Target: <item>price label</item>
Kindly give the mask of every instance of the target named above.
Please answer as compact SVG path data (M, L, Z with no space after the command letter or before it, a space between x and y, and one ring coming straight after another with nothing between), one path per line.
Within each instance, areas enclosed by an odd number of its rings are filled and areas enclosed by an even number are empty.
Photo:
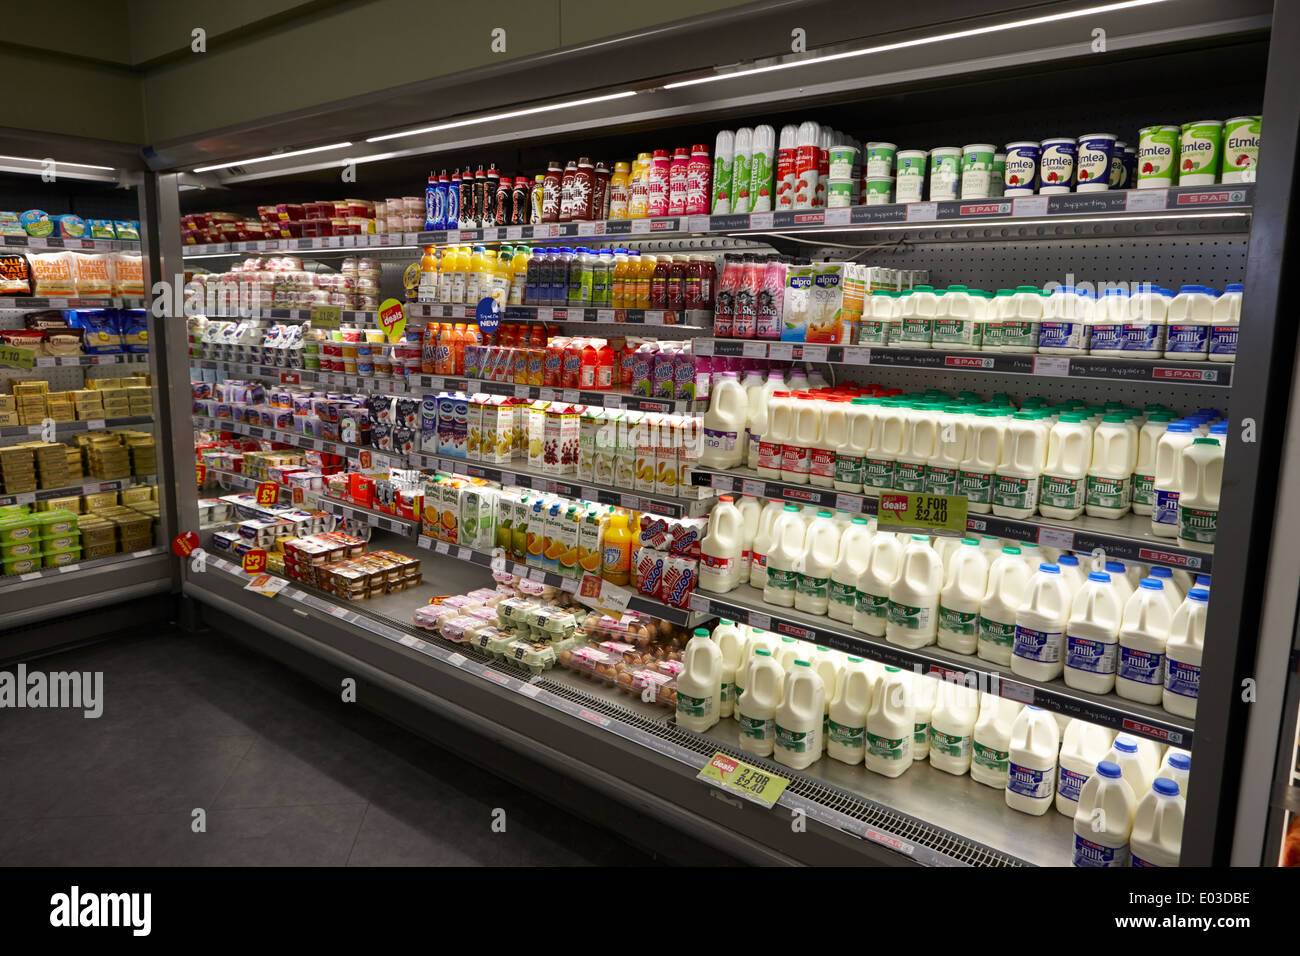
M937 218L938 202L919 202L906 204L905 220L909 222L932 221Z
M863 513L865 499L861 496L849 494L837 493L835 499L835 508L839 511L845 511L856 514Z
M518 399L528 399L530 396L530 386L526 385L515 385L513 391L514 397Z
M245 586L244 590L249 590L266 597L272 597L288 586L288 581L284 578L263 572L254 575Z
M1125 211L1162 211L1167 207L1168 199L1168 191L1164 189L1131 189L1126 192Z
M851 207L836 207L834 208L828 208L825 213L824 224L827 226L844 226L850 224L851 214Z
M539 583L544 583L546 575L544 569L534 568L529 570L528 575L529 579Z
M1048 215L1050 196L1022 196L1013 198L1012 217L1040 217Z
M505 574L507 566L507 561L505 557L501 555L495 555L490 562L490 568L493 573Z
M742 493L747 496L762 497L766 497L766 482L759 479L742 479Z
M770 212L764 213L753 213L750 217L750 225L751 229L771 229L774 224L774 214ZM826 224L832 224L828 214ZM849 212L846 208L845 212ZM848 221L846 216L846 223Z
M710 614L710 601L708 595L694 591L690 596L688 600L688 605L691 611L698 613L706 614Z
M772 360L781 361L792 361L794 353L792 344L786 343L773 343L768 346L768 358Z
M457 559L463 561L469 561L472 557L472 550L466 547L459 547L457 553Z
M967 501L966 496L888 492L881 494L878 515L879 525L892 530L914 530L924 532L939 532L962 535L966 533Z
M578 222L578 236L592 236L603 233L603 223L599 224L595 222L584 222ZM598 234L597 229L598 225L601 227Z
M522 238L522 226L507 226L505 230L505 237L508 241L513 240L518 240Z
M435 545L435 549L436 553L444 555L449 554L450 548L449 544L444 541L438 541Z
M1064 529L1045 527L1039 527L1038 532L1038 545L1065 551L1073 550L1074 545L1074 532Z
M607 408L620 408L622 403L621 396L617 394L607 394L603 396L603 406Z
M632 591L603 580L599 599L602 606L621 612L626 610L632 596Z
M310 321L313 328L324 329L338 329L342 319L342 310L340 306L318 305L312 307L310 311Z
M181 534L176 537L172 544L172 549L175 554L182 557L186 557L199 547L199 538L196 533L189 531Z
M1060 356L1034 356L1033 363L1033 370L1034 374L1049 376L1068 376L1070 361L1068 357Z
M201 487L205 484L207 476L207 466L200 464L196 464L196 486Z
M651 232L651 220L642 218L644 219L635 219L631 220L630 232L633 234L647 234Z
M720 789L749 801L771 809L777 802L790 782L786 779L716 751L707 765L700 771L698 778Z
M612 309L596 309L596 321L599 323L613 323L615 320L615 311Z
M771 630L771 619L770 615L760 612L751 611L749 614L749 622L751 626L763 630Z
M426 535L419 535L417 538L417 544L420 548L429 549L432 547L432 538Z
M273 506L278 502L279 494L279 486L274 482L260 482L256 489L256 501L259 505L268 506Z
M704 216L695 215L687 217L687 231L693 233L707 232L710 227L710 218L706 215Z
M731 492L734 487L734 480L731 476L719 474L713 474L710 478L710 485L714 490L726 492Z
M826 362L828 358L828 347L823 345L805 345L802 350L802 360L810 362Z
M562 401L568 404L576 404L580 403L581 397L579 390L567 389L562 389Z
M259 574L265 571L267 564L267 551L260 549L253 549L244 554L242 561L242 567L245 573L254 574Z
M701 356L712 356L714 353L714 342L709 339L699 339L694 342L692 347L694 354Z
M846 346L843 350L843 364L862 365L870 364L870 348L859 346Z
M564 577L561 582L561 589L565 592L571 594L576 594L580 583L578 579L569 577Z
M763 342L744 342L742 345L742 356L749 358L766 358L768 355L768 345Z

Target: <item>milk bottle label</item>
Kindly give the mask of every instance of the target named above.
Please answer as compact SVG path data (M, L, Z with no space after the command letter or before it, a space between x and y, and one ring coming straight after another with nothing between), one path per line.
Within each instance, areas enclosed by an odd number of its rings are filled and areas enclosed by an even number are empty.
M1160 868L1156 864L1148 862L1132 854L1130 865L1131 867L1150 868Z
M895 462L887 459L868 458L864 459L863 474L863 480L865 485L878 488L890 488L894 486L894 480Z
M1076 834L1073 856L1073 865L1077 867L1129 867L1129 850L1127 845L1117 848L1106 847Z
M757 467L775 470L780 470L783 457L783 447L781 443L765 441L760 441L758 448Z
M1007 789L1014 793L1034 799L1046 799L1053 795L1053 779L1055 767L1049 770L1042 770L1025 767L1008 761L1008 780Z
M926 466L924 464L898 461L896 464L893 489L904 492L924 492Z
M781 469L786 472L807 474L810 470L810 449L806 447L790 445L783 445Z
M853 609L857 602L857 591L853 585L845 584L831 580L828 585L828 599L831 604L840 605Z
M1095 352L1100 350L1115 351L1121 351L1125 349L1124 342L1123 326L1116 324L1098 324L1092 326L1091 345L1091 350Z
M833 479L835 483L846 483L852 485L861 485L864 479L863 475L866 459L861 456L838 454L836 456Z
M728 577L736 573L737 559L729 557L715 556L701 553L700 559L707 573L711 573L724 578Z
M1087 475L1087 504L1109 508L1121 509L1126 507L1130 504L1129 479Z
M782 727L778 724L774 724L775 730L775 741L776 745L788 751L796 753L803 753L811 750L816 735L814 731L792 731Z
M1038 343L1040 348L1068 349L1078 351L1086 351L1089 346L1089 325L1080 322L1045 321L1041 323Z
M933 344L954 345L972 345L972 332L974 325L973 321L950 318L936 318L933 323L933 331L932 340Z
M969 612L955 611L940 605L938 612L939 616L939 629L957 634L974 636L977 632L977 612Z
M730 701L734 701L736 694L735 685L724 681L720 683L719 702L724 704Z
M910 738L888 738L876 735L869 732L866 734L868 751L872 755L883 759L894 760L911 759L910 749L912 742Z
M1042 481L1040 505L1065 509L1080 508L1084 505L1085 484L1083 480L1060 476L1044 475Z
M1154 506L1155 500L1155 474L1133 474L1133 503L1144 505Z
M1003 320L1000 325L1000 343L1005 346L1034 347L1039 346L1039 337L1040 323L1019 321Z
M990 503L990 498L993 480L993 474L973 472L962 470L959 474L958 494L962 494L972 503Z
M1066 666L1074 669L1103 674L1114 673L1116 668L1117 644L1072 636L1068 636Z
M887 331L888 323L882 320L864 319L860 323L858 345L876 345L883 346L887 344Z
M1209 544L1216 543L1218 510L1192 508L1179 505L1177 511L1179 530L1178 537L1185 540Z
M798 593L818 599L827 598L829 578L825 577L814 577L800 573L797 577L796 589Z
M913 740L915 744L922 746L927 744L929 737L929 726L928 722L920 722L914 724L914 729Z
M686 717L706 718L711 717L713 710L713 697L697 698L686 695L679 692L677 696L677 713Z
M901 337L903 345L921 343L932 343L933 328L932 319L926 318L904 317L902 321L902 333Z
M1174 526L1178 524L1178 516L1179 492L1173 491L1164 491L1156 490L1152 518L1152 522Z
M1158 686L1163 684L1165 655L1121 646L1119 649L1118 676L1134 682Z
M793 594L797 591L798 581L798 574L792 570L784 570L773 568L768 565L767 570L767 579L766 586L775 590L788 591Z
M888 606L888 620L890 624L912 630L922 630L928 628L932 612L930 608L926 608L911 606L889 601Z
M857 727L841 724L833 720L829 720L828 727L828 739L841 745L857 749L865 748L866 736L865 727L857 726Z
M933 494L952 495L957 494L958 469L932 466L928 466L925 475L925 492Z
M1167 352L1180 353L1198 354L1207 352L1210 326L1199 324L1175 324L1171 323L1168 327L1168 337Z
M1018 509L1034 509L1037 504L1039 479L1000 475L995 475L991 492L991 503Z
M883 618L887 616L889 603L887 595L873 595L858 590L856 597L855 613L877 618Z
M1210 331L1209 350L1209 355L1235 355L1237 348L1237 343L1239 327L1235 325L1224 325L1220 326L1212 326Z
M771 719L750 717L742 713L739 717L739 732L741 737L761 741L769 741L774 739L775 733L775 722Z
M1009 752L991 748L977 741L972 742L972 763L988 770L1000 774L1007 773Z
M1041 631L1017 625L1014 632L1014 655L1024 659L1053 664L1061 659L1062 632Z
M1200 670L1200 666L1174 660L1168 659L1164 686L1166 691L1193 699L1198 698Z
M725 431L707 428L703 429L704 447L707 451L719 452L733 452L737 446L738 432L732 431Z
M834 450L818 448L811 449L809 472L812 476L819 476L831 480L835 480L837 468L837 456Z
M956 758L964 758L971 753L971 737L967 736L950 735L931 727L930 732L930 751Z
M1089 779L1089 775L1070 770L1062 766L1059 770L1058 783L1058 791L1060 795L1073 802L1078 802L1083 786Z
M1163 351L1165 347L1165 326L1161 324L1125 324L1121 326L1122 332L1123 350L1128 351Z
M1014 644L1016 626L1011 623L1005 623L991 620L982 616L978 619L980 630L979 637L981 641L1011 649Z

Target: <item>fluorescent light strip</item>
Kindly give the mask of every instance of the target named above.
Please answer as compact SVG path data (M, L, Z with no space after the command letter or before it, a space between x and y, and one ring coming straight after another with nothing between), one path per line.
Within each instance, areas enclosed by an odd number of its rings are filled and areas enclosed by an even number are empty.
M52 160L56 166L68 166L113 172L115 167L63 161L57 160ZM32 163L39 166L48 160L26 157L0 155L0 161L7 160Z
M1191 219L1237 217L1247 217L1251 215L1251 211L1225 211L1197 213L1171 213L1151 215L1116 216L1099 216L1083 218L1047 218L1043 219L1015 218L961 221L901 221L894 223L864 224L810 228L802 228L797 231L770 231L747 233L737 233L737 237L802 235L811 233L891 230L923 228L977 228L983 225L994 228L1028 225L1080 224L1161 220L1181 221Z
M1169 0L1125 0L1120 2L1032 18L886 44L872 47L707 76L664 84L664 89L672 89L732 79L803 66L888 52L947 41L997 33L1025 27L1125 10L1165 2Z
M563 109L616 100L637 95L635 90L621 92L512 111L474 118L456 121L367 138L366 142L373 143L391 139L435 132L526 116Z
M264 156L195 168L191 172L199 173L266 162L325 151L345 148L351 146L351 141L272 154Z

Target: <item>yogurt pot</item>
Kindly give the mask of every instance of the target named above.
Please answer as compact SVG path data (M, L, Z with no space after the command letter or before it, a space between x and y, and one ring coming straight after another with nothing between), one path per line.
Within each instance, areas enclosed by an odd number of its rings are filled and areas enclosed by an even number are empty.
M1074 171L1077 144L1075 139L1064 137L1047 138L1042 141L1039 164L1040 194L1062 194L1070 192L1074 181Z
M852 181L854 168L858 161L858 148L854 146L833 146L829 151L829 175L831 184L840 181Z
M990 186L990 197L1002 197L1004 193L1004 185L1006 154L997 151L994 155Z
M1181 128L1179 155L1179 184L1186 186L1211 185L1215 183L1221 164L1224 124L1216 120L1202 120L1183 124Z
M827 208L842 208L852 206L853 194L853 180L837 180L833 178L827 185Z
M1177 181L1177 162L1181 129L1176 126L1150 126L1139 130L1139 141L1136 154L1137 164L1135 187L1139 189L1150 188L1163 188L1172 186Z
M1125 171L1125 176L1126 188L1136 188L1137 180L1137 152L1136 147L1129 145L1124 147L1123 156L1123 163Z
M893 202L895 182L893 177L887 176L883 177L872 177L865 180L863 191L864 205L884 205Z
M1129 189L1131 184L1127 181L1127 169L1124 162L1126 143L1117 140L1112 151L1110 161L1109 190Z
M923 188L926 172L926 166L929 153L925 150L905 150L897 152L896 201L900 203L920 202L923 198Z
M949 201L958 199L963 150L956 147L938 147L930 151L930 178L929 197L930 201Z
M991 144L968 144L961 149L961 167L960 198L964 200L990 198L992 194L992 184L993 162L997 147Z
M892 177L894 172L897 149L896 144L884 142L873 142L866 145L866 160L864 164L864 176L868 178L877 178Z
M1039 187L1039 161L1041 148L1039 143L1034 141L1021 141L1007 144L1006 148L1003 181L1005 195L1010 196L1032 195Z
M1225 184L1255 182L1261 129L1261 116L1239 116L1226 120L1224 125L1221 170L1221 182Z
M1077 192L1093 192L1106 191L1110 189L1111 159L1117 138L1115 134L1105 133L1092 133L1079 137L1076 148L1076 169L1075 176Z

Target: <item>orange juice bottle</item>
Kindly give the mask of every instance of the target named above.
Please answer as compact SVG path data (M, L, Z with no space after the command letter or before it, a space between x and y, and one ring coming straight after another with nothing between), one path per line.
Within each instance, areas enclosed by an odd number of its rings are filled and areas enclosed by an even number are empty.
M420 290L437 289L440 277L439 265L434 246L424 246L420 264Z
M439 323L438 328L438 335L435 353L435 367L434 374L445 375L455 375L454 356L454 350L452 340L452 326L447 323Z
M611 274L610 293L610 303L613 308L618 309L628 308L625 302L625 290L629 259L626 249L615 249L614 264Z
M657 257L653 255L641 255L637 268L635 304L629 307L644 309L651 309L651 289L652 279L657 263Z
M451 342L453 357L454 375L463 375L465 371L465 349L467 344L474 344L474 336L468 331L465 323L457 323L452 327Z
M630 581L632 538L628 525L628 515L616 513L611 516L604 535L602 565L601 575L604 580L616 585L627 586Z
M515 247L511 265L511 277L507 304L514 306L523 304L524 295L527 278L528 264L531 257L531 250L526 246L522 245Z

